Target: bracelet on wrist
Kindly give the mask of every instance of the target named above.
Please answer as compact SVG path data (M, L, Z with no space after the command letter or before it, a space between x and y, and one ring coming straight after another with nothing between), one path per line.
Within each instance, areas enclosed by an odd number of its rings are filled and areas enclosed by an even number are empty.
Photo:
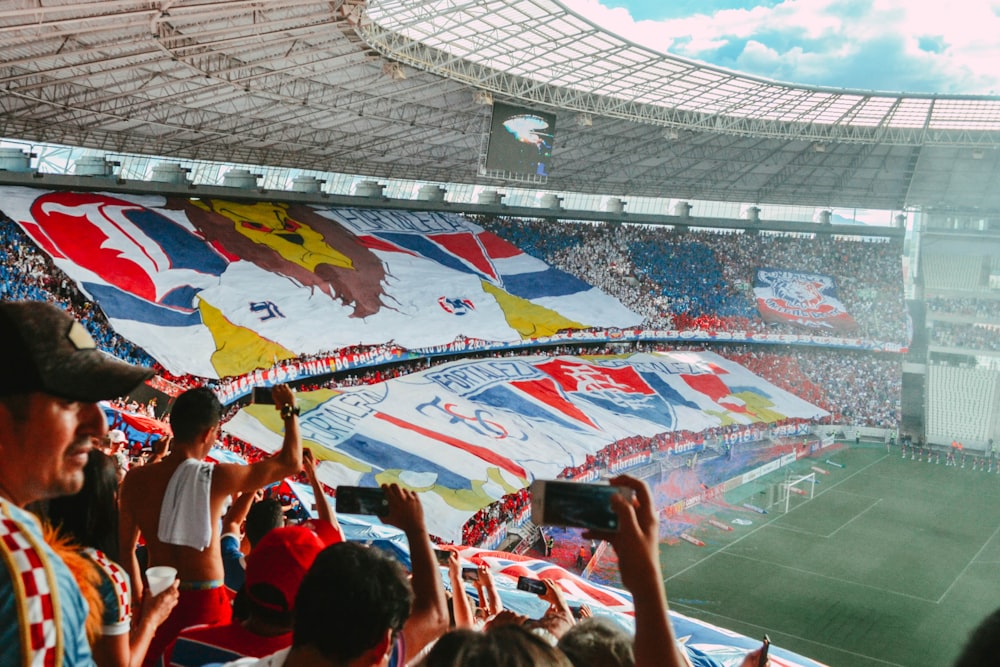
M282 419L287 419L293 416L298 416L300 413L300 408L296 405L287 404L281 407L280 412Z

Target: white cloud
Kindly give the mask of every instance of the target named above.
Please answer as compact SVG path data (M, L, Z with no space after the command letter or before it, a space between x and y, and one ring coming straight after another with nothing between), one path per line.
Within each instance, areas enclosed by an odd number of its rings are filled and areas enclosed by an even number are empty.
M896 91L988 94L1000 88L1000 2L983 0L953 0L946 5L915 0L873 0L864 3L847 0L786 0L770 7L758 6L662 20L634 21L626 9L605 7L596 0L563 0L567 6L606 29L654 49L787 82Z

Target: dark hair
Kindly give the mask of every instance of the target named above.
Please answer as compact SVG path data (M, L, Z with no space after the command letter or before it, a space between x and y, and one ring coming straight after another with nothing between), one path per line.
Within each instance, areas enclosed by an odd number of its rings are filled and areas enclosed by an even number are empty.
M997 660L1000 653L1000 608L984 618L971 634L953 667L991 667L997 664Z
M633 667L635 663L633 638L626 630L612 620L599 617L592 617L583 620L567 630L559 641L558 646L575 667Z
M572 667L572 663L561 652L521 625L504 625L481 632L465 629L452 630L439 639L423 661L419 663L420 667L463 667L470 664L479 667Z
M260 582L252 586L253 595L247 595L245 588L241 591L244 601L247 614L264 623L271 626L292 629L294 621L294 612L285 608L288 604L283 593L275 585L265 582ZM272 605L273 608L264 605Z
M310 646L326 659L342 664L361 656L364 652L375 647L390 628L395 633L401 630L410 613L412 593L405 571L399 562L379 549L350 542L340 542L320 552L301 583L294 605L293 647Z
M118 559L118 516L117 499L118 483L115 459L96 449L91 449L84 470L84 483L78 494L50 499L44 512L50 523L81 546L98 549L114 560Z
M222 405L213 392L207 387L197 387L184 392L175 399L170 414L170 422L175 442L182 443L190 442L199 437L205 431L217 425L221 419L222 411Z
M271 530L284 525L284 516L281 502L274 498L266 498L253 504L247 512L245 531L247 537L252 547Z

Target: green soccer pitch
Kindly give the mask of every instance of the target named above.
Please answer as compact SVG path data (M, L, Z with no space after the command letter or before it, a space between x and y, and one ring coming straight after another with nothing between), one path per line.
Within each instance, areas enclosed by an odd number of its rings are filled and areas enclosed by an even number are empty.
M693 534L707 544L705 548L682 542L660 548L668 599L673 610L756 638L768 632L773 643L834 667L946 667L953 663L973 628L1000 604L1000 474L903 458L898 447L836 446L793 463L791 473L805 475L816 465L830 474L818 474L814 499L793 496L788 514L780 506L762 515L742 508L743 503L766 504L764 489L786 479L782 470L726 494L724 500L691 510L729 525L734 518L753 521L728 533L703 521ZM826 463L826 459L844 465L843 469Z

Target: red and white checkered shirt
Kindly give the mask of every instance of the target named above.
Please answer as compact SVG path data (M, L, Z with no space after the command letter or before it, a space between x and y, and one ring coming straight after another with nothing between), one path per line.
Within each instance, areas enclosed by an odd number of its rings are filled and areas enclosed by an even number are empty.
M41 529L35 516L0 498L0 556L4 567L0 569L0 664L30 667L67 667L93 664L84 629L87 606L71 573L44 541Z

